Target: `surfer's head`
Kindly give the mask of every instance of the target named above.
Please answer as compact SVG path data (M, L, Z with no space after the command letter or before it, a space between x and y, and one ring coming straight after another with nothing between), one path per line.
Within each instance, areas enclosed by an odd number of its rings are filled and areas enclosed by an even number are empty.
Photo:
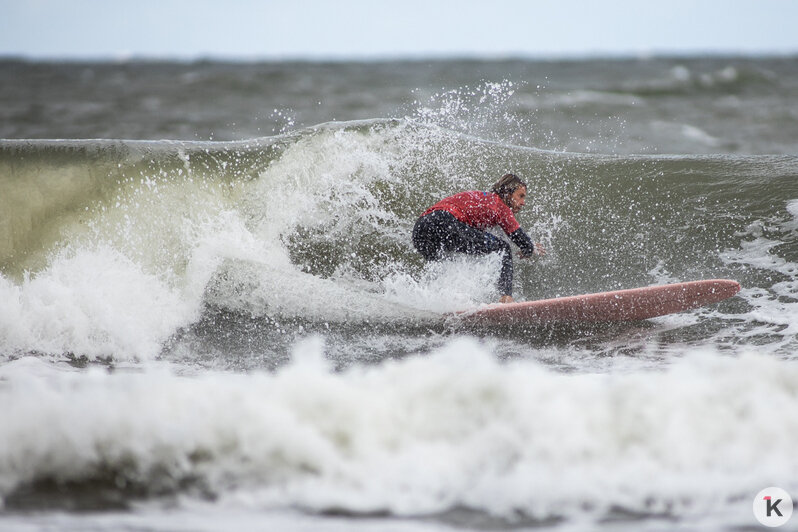
M518 213L525 202L527 185L517 176L509 173L501 177L493 186L491 191L496 194L511 208L514 213Z

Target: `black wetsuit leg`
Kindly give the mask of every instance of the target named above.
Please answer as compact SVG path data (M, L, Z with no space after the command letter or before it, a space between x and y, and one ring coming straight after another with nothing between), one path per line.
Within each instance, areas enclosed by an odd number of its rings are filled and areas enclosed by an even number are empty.
M483 255L496 252L502 253L502 266L498 284L498 288L503 295L512 295L513 267L512 256L510 246L506 241L494 235L468 225L458 220L450 213L446 211L433 211L417 220L412 233L412 240L415 247L424 258L429 261L440 260L446 253L457 252L475 255Z

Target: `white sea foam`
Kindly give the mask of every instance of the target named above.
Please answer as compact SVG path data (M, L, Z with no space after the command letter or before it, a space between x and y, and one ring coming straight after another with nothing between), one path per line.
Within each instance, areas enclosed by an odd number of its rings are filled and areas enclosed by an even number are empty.
M788 344L798 332L798 305L795 301L798 297L798 283L794 280L798 270L798 264L784 259L773 251L782 243L757 235L753 240L741 242L739 249L723 251L720 258L729 264L743 264L762 270L784 275L786 280L772 284L769 289L754 287L744 288L739 295L745 298L752 307L743 317L751 322L764 324L766 328L775 330ZM759 234L759 229L751 227L752 234ZM761 329L756 333L762 333Z
M657 120L651 122L651 127L660 133L671 135L675 138L681 137L691 142L696 142L709 147L718 147L722 145L722 141L700 128L691 124L678 124Z
M97 512L26 514L0 514L0 526L6 532L36 532L56 530L60 532L84 532L88 530L95 532L117 532L121 530L145 530L151 532L218 532L222 530L240 530L252 532L372 532L376 530L383 532L452 532L453 528L441 523L412 519L388 519L377 517L360 517L356 519L346 516L315 515L293 510L265 512L261 510L238 506L220 508L216 505L192 501L180 508L138 504L137 511L110 511Z
M454 257L450 260L427 264L421 276L417 278L401 271L391 274L382 281L386 299L412 308L428 310L437 313L455 312L465 310L486 302L495 302L499 296L496 284L502 260L499 255L493 254L481 258L467 257Z
M564 94L551 98L552 103L562 105L573 106L599 104L610 106L641 106L646 104L645 100L641 97L635 95L587 90L579 90Z
M220 503L255 508L294 507L355 512L387 511L397 515L426 515L462 506L509 518L517 511L532 517L604 515L612 506L646 514L664 512L683 517L733 510L736 504L750 505L748 495L771 484L797 490L798 466L793 447L798 435L798 365L755 354L732 357L695 352L665 370L609 375L556 373L529 360L500 364L476 340L458 339L429 354L336 374L323 357L323 340L313 339L296 346L293 363L274 374L205 374L190 379L162 370L111 374L97 369L81 374L31 369L30 361L18 361L1 367L0 419L0 489L6 496L24 483L44 478L66 481L92 478L100 468L113 471L119 481L171 486L183 478L199 478L221 497Z
M101 248L94 250L84 250L74 255L66 254L55 259L46 271L18 285L0 276L0 335L3 354L35 351L58 354L70 352L91 357L112 356L150 358L160 351L162 342L177 328L193 318L196 311L179 293L157 277L143 272L141 268L114 250Z

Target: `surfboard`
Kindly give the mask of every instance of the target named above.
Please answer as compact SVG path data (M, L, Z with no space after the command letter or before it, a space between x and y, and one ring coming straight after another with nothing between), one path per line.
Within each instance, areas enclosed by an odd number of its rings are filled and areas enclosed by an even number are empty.
M612 291L541 300L490 305L458 313L459 317L468 321L488 323L523 323L544 324L588 322L592 323L642 320L692 309L718 302L734 296L741 288L738 282L725 279L711 279Z

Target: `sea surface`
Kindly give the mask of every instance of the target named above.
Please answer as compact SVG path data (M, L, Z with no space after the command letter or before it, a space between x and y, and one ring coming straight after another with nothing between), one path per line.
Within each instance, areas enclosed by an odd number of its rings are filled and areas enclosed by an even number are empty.
M144 531L227 530L444 532L482 530L755 530L754 496L771 485L798 494L798 57L647 57L605 60L440 60L348 62L166 62L50 63L0 59L0 530ZM589 326L473 325L452 314L496 301L497 256L426 265L409 242L414 219L432 202L463 189L486 189L507 171L529 181L528 201L518 220L549 254L529 261L516 260L515 298L529 300L697 279L734 278L744 287L737 296L709 307L640 322Z

